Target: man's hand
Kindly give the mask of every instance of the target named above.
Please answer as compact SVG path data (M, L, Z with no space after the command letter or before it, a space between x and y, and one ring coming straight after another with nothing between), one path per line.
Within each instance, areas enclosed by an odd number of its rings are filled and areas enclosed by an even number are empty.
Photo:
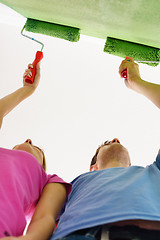
M139 67L139 65L138 64L134 62L133 58L129 57L126 58L128 59L123 60L119 68L119 73L122 78L122 73L126 68L127 70L127 79L125 79L125 83L127 87L133 90L137 91L136 85L139 84L142 80L140 76Z
M27 87L35 91L35 90L37 87L39 83L40 79L40 63L37 63L36 68L36 76L35 74L34 82L32 84L25 82L25 77L27 76L31 77L32 76L31 69L30 71L29 67L32 68L33 68L32 64L30 64L28 65L28 69L26 69L23 75L23 86L26 87Z
M146 81L141 79L139 69L139 65L134 62L133 58L129 57L128 57L124 60L123 60L119 68L119 73L122 78L122 73L126 68L127 70L127 79L125 79L126 86L131 89L143 95L149 99L160 109L160 85L152 83Z

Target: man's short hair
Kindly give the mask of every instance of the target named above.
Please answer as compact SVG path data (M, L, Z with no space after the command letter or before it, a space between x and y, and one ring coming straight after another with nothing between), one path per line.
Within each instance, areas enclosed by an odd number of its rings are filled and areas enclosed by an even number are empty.
M108 145L112 142L110 141L106 140L108 141L106 141L97 148L96 152L91 161L90 167L95 164L97 160L97 156L99 152L99 151L103 146Z

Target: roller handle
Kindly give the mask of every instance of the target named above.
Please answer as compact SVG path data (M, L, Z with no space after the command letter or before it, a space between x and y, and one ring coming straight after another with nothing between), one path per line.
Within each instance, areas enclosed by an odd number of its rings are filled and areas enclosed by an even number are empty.
M36 67L37 63L41 61L43 57L43 52L39 51L37 51L35 58L35 59L32 64L33 66L33 68L29 67L30 71L31 69L32 75L31 77L26 76L25 78L25 82L32 84L34 81L34 80L36 73Z
M126 79L127 79L127 69L124 69L122 72L122 77ZM130 58L126 56L126 60L129 61L130 61Z
M126 79L127 79L127 69L124 69L122 72L122 77Z

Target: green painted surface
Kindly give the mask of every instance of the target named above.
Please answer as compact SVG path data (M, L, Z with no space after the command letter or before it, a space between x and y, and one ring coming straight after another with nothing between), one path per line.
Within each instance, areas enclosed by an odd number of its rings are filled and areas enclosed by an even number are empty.
M151 46L160 48L160 1L154 0L34 0L30 1L26 0L0 0L0 2L10 7L27 18L29 18L65 25L80 28L82 34L96 37L106 39L107 36L130 41L148 45Z
M111 37L124 40L159 48L160 48L160 1L154 0L34 0L30 1L26 0L0 0L0 2L10 7L27 18L35 19L52 23L69 26L80 29L80 33L86 35L104 39Z

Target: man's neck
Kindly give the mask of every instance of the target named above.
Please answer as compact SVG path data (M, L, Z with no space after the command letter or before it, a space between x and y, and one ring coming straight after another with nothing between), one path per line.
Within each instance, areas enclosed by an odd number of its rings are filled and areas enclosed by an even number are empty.
M104 165L105 166L100 166L99 169L100 170L111 168L120 167L127 167L123 165L125 164L123 163L117 159L111 159L111 160Z

